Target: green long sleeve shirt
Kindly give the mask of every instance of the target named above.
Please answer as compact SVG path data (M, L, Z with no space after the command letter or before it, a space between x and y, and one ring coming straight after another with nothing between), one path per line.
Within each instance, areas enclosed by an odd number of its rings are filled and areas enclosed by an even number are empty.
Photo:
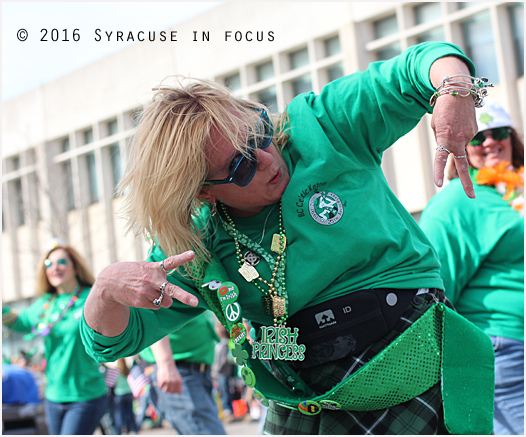
M84 304L90 292L90 288L84 288L79 295L77 300L63 318L55 325L44 339L46 366L46 383L45 396L48 400L59 403L88 401L104 396L107 390L103 375L99 369L99 364L87 354L81 339L79 327ZM12 327L14 331L27 333L31 332L31 328L43 321L40 317L43 312L43 305L49 301L50 295L45 296L40 298L19 314L17 321ZM49 321L53 322L72 298L74 293L58 295L45 312L45 317L49 316Z
M429 98L434 90L429 77L431 65L439 58L452 55L463 58L474 74L474 67L457 46L446 43L424 43L410 48L391 60L371 64L369 68L332 82L325 86L319 95L308 93L297 96L287 108L290 121L290 137L282 153L292 177L282 197L282 217L287 239L285 281L289 304L288 311L289 316L306 307L362 289L389 288L444 288L439 272L439 263L424 233L391 191L381 169L382 153L402 136L412 130L423 116L430 111ZM208 307L190 279L173 273L168 279L197 296L200 302L197 308L190 308L176 301L170 309L150 310L132 308L128 328L116 338L107 338L93 331L83 321L82 332L87 347L98 360L107 361L136 353L184 324ZM208 223L206 245L218 257L230 278L239 288L239 301L245 319L269 326L274 322L263 310L260 291L240 275L234 242L214 216L209 221L209 211L205 208L197 219L201 229ZM270 250L272 235L278 232L279 205L270 205L259 214L248 218L235 218L236 229L255 241L261 241L261 246L274 255ZM274 264L262 260L256 267L262 277L270 280ZM167 256L156 247L148 260L157 262Z

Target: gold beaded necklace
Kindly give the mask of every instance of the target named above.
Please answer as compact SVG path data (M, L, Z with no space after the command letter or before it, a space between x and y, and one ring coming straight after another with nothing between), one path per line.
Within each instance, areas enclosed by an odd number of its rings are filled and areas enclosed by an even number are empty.
M285 231L283 227L281 202L280 201L279 224L279 232L273 235L271 250L278 253L275 263L270 281L261 277L255 267L246 262L241 251L239 239L242 238L245 245L252 246L256 245L249 238L242 234L237 230L233 221L227 212L225 206L221 204L222 210L230 227L230 230L225 227L228 233L233 237L236 248L236 255L239 266L239 272L247 282L251 282L257 288L262 292L262 303L265 313L274 318L274 325L284 325L288 315L284 272L286 263L286 255L285 253L286 241ZM267 286L269 290L265 290L260 284L260 282Z

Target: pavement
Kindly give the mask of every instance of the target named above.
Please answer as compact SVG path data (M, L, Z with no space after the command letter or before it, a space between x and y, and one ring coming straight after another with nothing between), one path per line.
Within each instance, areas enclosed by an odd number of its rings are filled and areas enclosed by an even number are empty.
M224 424L228 435L258 435L259 423L258 421L250 420L244 420L236 421ZM164 420L162 428L149 428L147 429L144 427L140 430L139 435L149 436L164 435L177 435L176 431ZM99 435L99 432L95 433Z

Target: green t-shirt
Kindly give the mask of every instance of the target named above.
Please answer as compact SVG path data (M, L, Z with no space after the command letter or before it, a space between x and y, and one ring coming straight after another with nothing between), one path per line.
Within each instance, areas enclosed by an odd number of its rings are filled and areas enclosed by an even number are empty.
M83 306L90 292L90 288L84 288L79 295L77 300L61 321L56 324L44 339L46 366L46 383L45 398L53 402L78 402L91 400L104 396L107 390L103 375L99 369L99 364L87 354L80 335L79 324L82 317ZM16 322L13 326L14 331L30 333L32 327L43 321L39 318L42 313L44 304L49 301L50 294L47 294L36 301L26 309L20 313ZM44 317L49 313L49 322L56 320L62 309L73 298L72 294L57 295L56 299L52 299Z
M489 335L524 340L524 217L510 206L493 187L474 184L477 199L470 199L466 197L459 179L455 179L445 186L443 190L432 198L422 215L420 225L432 243L436 250L441 263L441 275L445 285L446 294L454 305L457 311Z
M169 334L169 338L175 362L179 360L190 362L213 365L215 345L220 341L214 329L214 319L212 313L208 311L194 318L181 328L174 332ZM146 361L152 363L156 361L150 347L140 352L140 356Z
M398 139L413 129L426 112L430 112L429 99L434 89L429 78L430 67L437 58L452 55L465 59L474 75L474 67L457 46L446 43L424 43L410 48L392 60L370 64L368 69L334 81L325 86L320 94L309 93L296 96L287 109L290 120L290 138L282 153L292 178L282 197L283 224L287 236L285 281L289 305L289 316L301 309L361 289L390 288L444 288L439 273L439 263L425 235L389 188L381 168L382 153ZM168 280L199 296L200 304L194 309L175 301L170 309L146 310L132 308L128 327L119 337L107 338L89 329L84 320L82 331L87 346L100 361L109 361L136 353L178 327L208 307L189 279L173 273ZM231 280L238 285L243 316L253 322L268 325L274 321L264 313L259 290L240 276L234 242L216 219L209 220L209 211L205 208L197 220L201 228L208 223L206 244L222 263ZM278 231L279 204L269 206L255 217L234 219L236 228L261 245L275 259L276 253L270 251L272 236ZM256 268L264 279L270 280L274 263L268 264L263 258ZM159 261L167 256L156 247L148 260Z

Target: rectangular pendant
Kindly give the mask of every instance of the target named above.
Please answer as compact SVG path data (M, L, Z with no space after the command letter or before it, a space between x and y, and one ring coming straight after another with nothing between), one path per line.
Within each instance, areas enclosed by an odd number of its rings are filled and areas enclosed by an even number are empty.
M266 315L272 317L274 316L273 309L273 299L268 295L264 295L261 299L263 308Z
M282 251L280 245L280 241L281 239L279 234L274 234L272 240L271 246L271 250L280 254L282 253ZM283 236L283 251L285 250L286 244L286 236Z
M245 262L238 270L238 271L248 283L259 277L259 274L257 270L252 266L251 266Z
M274 317L277 318L281 317L285 315L286 315L285 306L285 298L281 297L274 296L272 299L272 308Z

